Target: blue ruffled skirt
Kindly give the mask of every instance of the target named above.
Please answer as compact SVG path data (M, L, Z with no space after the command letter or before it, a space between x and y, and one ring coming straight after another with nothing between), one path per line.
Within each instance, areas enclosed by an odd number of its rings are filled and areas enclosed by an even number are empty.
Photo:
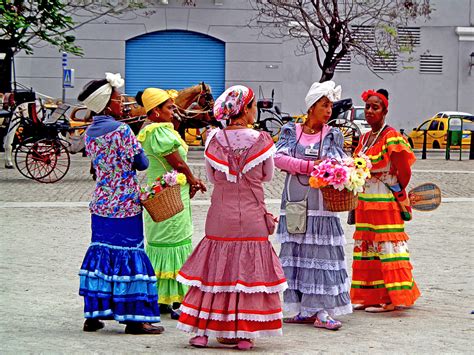
M84 297L84 318L113 319L122 322L160 322L155 272L144 250L142 214L126 218L107 218L92 214L91 218L92 236L91 243L87 251L79 273L80 279L80 287L79 294Z

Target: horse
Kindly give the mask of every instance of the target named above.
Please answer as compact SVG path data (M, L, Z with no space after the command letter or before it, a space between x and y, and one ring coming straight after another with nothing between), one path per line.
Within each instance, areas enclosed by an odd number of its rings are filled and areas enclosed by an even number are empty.
M202 81L200 84L180 90L174 101L176 106L175 115L173 122L175 128L180 134L183 139L185 138L185 131L189 128L203 128L211 125L222 128L221 123L215 119L213 113L214 99L212 95L211 87ZM136 103L135 99L129 96L125 96L125 105L129 107L129 111L128 115L131 117L138 117L146 115L145 109Z

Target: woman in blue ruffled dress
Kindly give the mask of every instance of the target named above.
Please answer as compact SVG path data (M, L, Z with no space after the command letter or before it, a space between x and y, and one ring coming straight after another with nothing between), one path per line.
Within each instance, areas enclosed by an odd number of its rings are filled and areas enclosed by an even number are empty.
M113 117L120 117L123 107L122 98L117 88L123 85L123 80L119 74L106 73L106 79L90 81L78 97L93 113L93 122L86 132L86 151L91 160L97 176L95 188L90 205L91 217L92 239L83 261L80 272L80 287L79 294L84 297L84 331L95 331L104 327L104 320L114 319L126 325L125 332L129 334L159 334L165 331L163 327L150 324L160 321L155 272L144 250L143 236L142 208L139 199L139 188L136 170L145 170L149 164L142 148L128 125L116 121Z
M321 192L309 186L309 175L320 161L325 158L343 159L346 155L343 151L343 137L341 131L326 124L332 113L332 102L340 98L340 86L336 87L334 82L314 83L305 98L308 114L305 124L289 123L282 127L280 138L276 145L275 166L287 172L282 198L280 218L277 231L277 238L281 245L280 257L288 284L288 289L284 291L284 309L297 315L284 319L284 323L312 323L315 327L336 330L343 325L333 317L353 312L349 296L350 282L346 268L346 263L344 250L345 238L338 214L325 209ZM288 202L303 201L307 199L306 211L296 208L296 216L303 217L299 220L290 217L291 210L295 211L294 207L287 206Z

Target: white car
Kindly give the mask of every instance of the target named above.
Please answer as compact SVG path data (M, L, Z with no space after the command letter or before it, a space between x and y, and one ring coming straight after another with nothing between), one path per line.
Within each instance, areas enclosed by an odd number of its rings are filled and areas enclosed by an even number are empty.
M371 130L370 126L365 119L364 106L354 106L349 110L344 112L337 117L338 119L342 119L347 120L352 122L357 126L361 133L362 134L363 134Z

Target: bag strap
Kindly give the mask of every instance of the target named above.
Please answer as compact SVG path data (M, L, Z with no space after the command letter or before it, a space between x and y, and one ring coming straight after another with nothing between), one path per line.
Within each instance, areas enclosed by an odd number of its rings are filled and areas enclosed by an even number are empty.
M320 133L320 137L318 153L317 159L320 159L321 157L323 141L324 137L323 136L324 125ZM286 192L287 196L287 200L288 202L292 202L290 196L290 181L294 175L290 174L289 178L287 180ZM293 154L289 154L294 158L296 158L296 152L297 146L300 140L303 133L303 128L301 125L301 131L299 136L296 141L294 151L293 149ZM299 175L296 175L298 182L303 186L308 186L307 190L303 199L303 200L307 200L310 189L310 186L302 183L301 182L298 176ZM296 134L296 129L295 131L295 136Z
M286 188L287 202L294 202L296 201L291 201L290 194L290 180L292 179L293 175L291 174L289 174L289 178L287 180ZM311 187L308 184L308 187L306 191L305 195L302 201L305 200L307 200L309 193ZM300 183L299 178L298 181L301 185L305 186L305 185Z

